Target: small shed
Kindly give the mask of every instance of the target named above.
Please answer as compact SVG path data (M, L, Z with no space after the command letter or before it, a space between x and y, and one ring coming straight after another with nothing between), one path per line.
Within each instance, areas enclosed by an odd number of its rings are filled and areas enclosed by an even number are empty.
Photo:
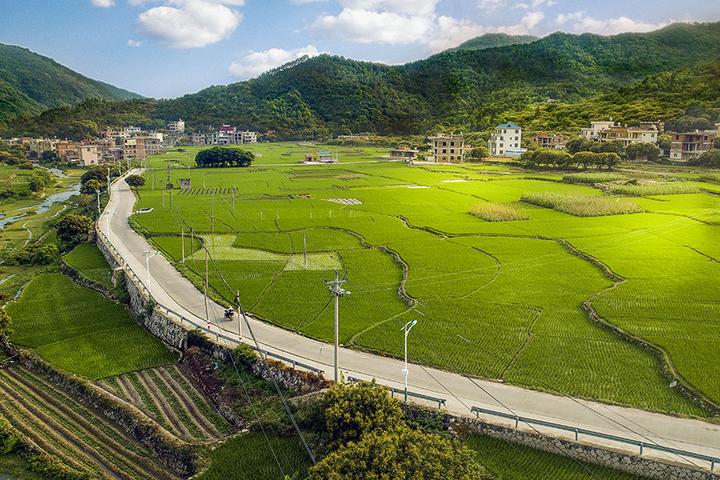
M318 155L318 161L321 163L336 163L337 161L337 155L331 152L327 151L321 151Z
M179 180L179 184L180 190L184 190L187 191L191 190L191 179L189 178L180 178Z

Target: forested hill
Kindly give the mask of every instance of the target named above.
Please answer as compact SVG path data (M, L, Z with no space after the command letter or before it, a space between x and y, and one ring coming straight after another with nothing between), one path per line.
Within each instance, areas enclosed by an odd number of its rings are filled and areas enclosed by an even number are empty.
M141 98L138 95L102 82L90 79L59 64L47 57L36 54L27 49L10 45L0 44L0 123L25 113L36 114L46 109L66 105L73 105L89 98L116 99L124 99Z
M384 134L426 133L440 126L465 131L483 131L508 118L538 127L575 129L590 119L592 111L604 117L611 110L618 120L669 118L692 104L711 106L693 75L701 73L710 84L720 56L720 23L698 24L675 24L654 32L606 37L590 34L576 35L557 33L533 42L494 48L447 51L423 60L400 66L390 66L325 55L297 61L249 81L213 87L173 100L112 103L93 101L78 108L52 111L34 119L17 122L13 133L53 133L74 136L131 119L135 123L149 124L182 117L192 129L228 123L268 134L266 138L295 138L354 132L374 132ZM600 101L606 110L589 108ZM668 87L673 87L673 97L664 94ZM684 75L669 74L683 68ZM573 105L582 105L582 110L573 111ZM624 105L635 102L633 111Z
M335 131L371 131L381 133L410 133L421 132L443 123L469 130L482 130L504 118L505 112L536 103L551 101L574 102L627 85L650 75L696 65L720 58L720 23L675 24L654 32L606 37L590 34L576 35L556 33L535 42L488 49L448 51L420 61L400 66L386 66L325 55L305 60L263 75L253 80L209 89L158 105L158 114L165 118L183 117L196 126L227 122L261 130L295 131L299 128L309 131L325 126Z
M510 35L503 33L489 33L469 40L456 47L452 48L446 51L465 50L478 50L520 44L526 44L538 40L538 37L527 35Z

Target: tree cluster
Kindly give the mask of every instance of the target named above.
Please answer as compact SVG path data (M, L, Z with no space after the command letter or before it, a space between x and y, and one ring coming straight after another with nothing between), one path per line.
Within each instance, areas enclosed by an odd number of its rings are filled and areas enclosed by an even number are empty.
M573 169L582 167L583 169L596 168L605 168L610 169L620 163L620 156L615 152L602 153L587 151L580 151L574 154L559 150L551 149L539 149L525 152L520 159L522 165L526 168L530 168L545 167L563 169Z
M213 147L198 152L195 159L196 165L201 168L216 167L247 167L251 165L254 160L255 156L252 152L232 147Z
M574 154L580 152L609 153L621 154L623 148L622 142L614 141L603 142L590 140L580 137L576 137L566 142L566 149L569 153Z
M655 161L659 158L661 151L656 144L648 143L629 144L625 149L625 155L630 160L638 160Z
M35 168L30 176L28 183L31 191L37 193L43 192L46 188L54 183L53 179L51 175L47 170L40 168Z
M59 257L59 250L57 245L51 244L46 245L32 245L27 247L16 254L13 260L18 264L23 265L30 265L34 266L41 265L47 265L55 262Z
M300 417L302 422L309 423L313 430L321 432L320 442L325 448L327 454L309 471L311 480L380 480L387 479L402 480L406 479L443 480L478 480L485 477L471 452L456 441L422 429L417 421L410 422L397 400L391 399L386 389L373 384L359 384L354 386L334 385L317 401L308 402L312 407Z
M83 241L87 240L89 233L93 227L93 223L92 219L84 215L72 214L68 214L61 218L56 227L58 238L65 244L69 246L74 245Z

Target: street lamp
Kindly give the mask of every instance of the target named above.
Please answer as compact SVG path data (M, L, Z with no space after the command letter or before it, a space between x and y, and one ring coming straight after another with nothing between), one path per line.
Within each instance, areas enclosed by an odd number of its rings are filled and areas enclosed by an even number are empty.
M148 294L150 294L150 279L151 279L150 275L149 260L160 252L156 251L158 250L149 250L145 252L146 265L147 279L147 284Z
M413 320L407 323L401 328L404 332L404 367L402 371L404 378L404 398L407 403L408 397L408 376L409 372L408 367L408 336L412 328L417 324L417 320Z

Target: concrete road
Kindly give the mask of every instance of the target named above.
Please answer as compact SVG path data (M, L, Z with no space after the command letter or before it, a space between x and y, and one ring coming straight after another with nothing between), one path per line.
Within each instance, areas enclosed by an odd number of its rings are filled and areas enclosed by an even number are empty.
M669 416L546 393L495 382L481 380L437 369L411 364L409 370L409 391L446 399L448 411L456 415L473 416L469 408L475 406L591 430L698 453L720 457L720 425ZM156 301L187 317L195 326L206 327L204 296L161 255L151 257L149 281L144 253L152 249L144 237L135 232L128 223L135 201L135 196L124 181L118 181L111 187L111 198L98 225L129 266L149 288ZM249 322L257 340L262 348L323 370L327 378L333 378L333 346L251 318ZM399 389L403 387L402 361L349 349L341 348L339 364L344 375L367 380L376 379L378 383ZM223 320L223 307L210 300L209 315L211 330L237 339L239 322ZM646 448L645 456L692 464L705 469L709 468L709 462L684 458L675 454L658 453ZM581 434L580 441L622 450L637 454L638 448L599 438L584 438ZM550 428L526 425L521 422L519 428L526 431L537 431L560 438L575 438L573 434ZM504 420L499 417L480 415L485 421L502 425L514 425L514 421ZM245 326L243 341L251 343Z

